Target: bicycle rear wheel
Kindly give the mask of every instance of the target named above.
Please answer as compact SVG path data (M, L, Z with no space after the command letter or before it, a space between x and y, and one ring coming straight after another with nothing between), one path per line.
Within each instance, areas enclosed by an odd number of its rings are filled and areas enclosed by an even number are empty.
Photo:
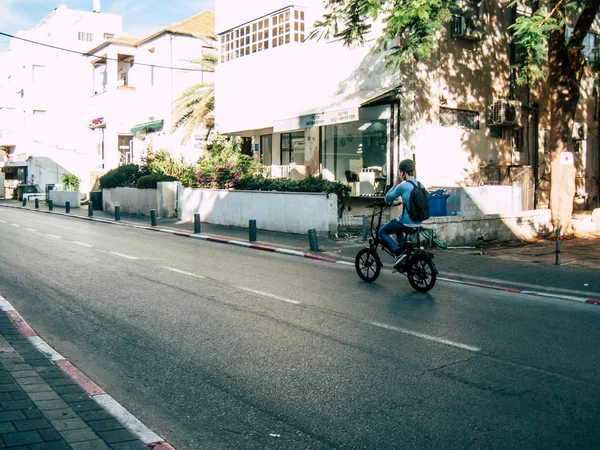
M359 251L355 260L355 267L358 274L361 279L367 282L374 282L378 277L381 270L381 263L375 252L369 248L366 248Z
M432 259L425 255L418 254L413 256L410 261L406 273L409 282L414 289L421 292L426 292L432 289L436 283L437 274Z

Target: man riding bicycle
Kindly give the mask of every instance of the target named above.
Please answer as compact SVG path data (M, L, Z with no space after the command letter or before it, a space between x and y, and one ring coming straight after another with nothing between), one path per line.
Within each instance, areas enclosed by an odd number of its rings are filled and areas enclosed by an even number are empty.
M412 220L407 211L407 207L410 203L410 195L417 182L414 176L415 172L415 165L412 159L406 159L400 162L394 185L388 192L385 197L385 201L393 206L403 204L402 213L395 218L392 219L379 230L379 235L384 244L395 255L394 264L394 268L397 269L401 268L404 262L405 254L403 254L405 243L405 233L411 231L415 228L420 226L422 222L417 222ZM397 242L390 236L395 233L397 237ZM414 180L414 182L408 181L409 180Z

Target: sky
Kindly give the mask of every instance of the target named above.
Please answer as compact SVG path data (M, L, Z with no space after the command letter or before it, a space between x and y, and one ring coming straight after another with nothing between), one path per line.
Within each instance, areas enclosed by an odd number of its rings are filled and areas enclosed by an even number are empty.
M215 0L101 0L101 12L117 14L123 16L123 29L129 36L142 38L171 24L181 21L207 9L215 10ZM18 31L30 29L61 4L66 4L69 9L92 11L93 0L0 0L0 32L15 35ZM0 35L0 51L8 48L9 38Z

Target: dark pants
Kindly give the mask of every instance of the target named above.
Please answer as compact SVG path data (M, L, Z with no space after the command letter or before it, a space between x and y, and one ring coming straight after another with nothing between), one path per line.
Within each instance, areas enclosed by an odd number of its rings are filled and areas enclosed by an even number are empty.
M392 253L397 254L404 248L405 232L414 230L406 225L394 218L382 227L379 231L379 235L384 244ZM392 234L396 234L397 244L391 236Z

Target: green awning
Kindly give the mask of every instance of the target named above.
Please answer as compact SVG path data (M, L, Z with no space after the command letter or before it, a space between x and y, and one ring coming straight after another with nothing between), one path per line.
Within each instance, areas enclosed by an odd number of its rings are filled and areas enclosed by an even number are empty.
M163 127L164 121L165 120L156 120L158 121L153 121L141 124L139 124L135 126L130 130L132 134L140 133L141 132L145 131L145 132L153 130L161 129Z

